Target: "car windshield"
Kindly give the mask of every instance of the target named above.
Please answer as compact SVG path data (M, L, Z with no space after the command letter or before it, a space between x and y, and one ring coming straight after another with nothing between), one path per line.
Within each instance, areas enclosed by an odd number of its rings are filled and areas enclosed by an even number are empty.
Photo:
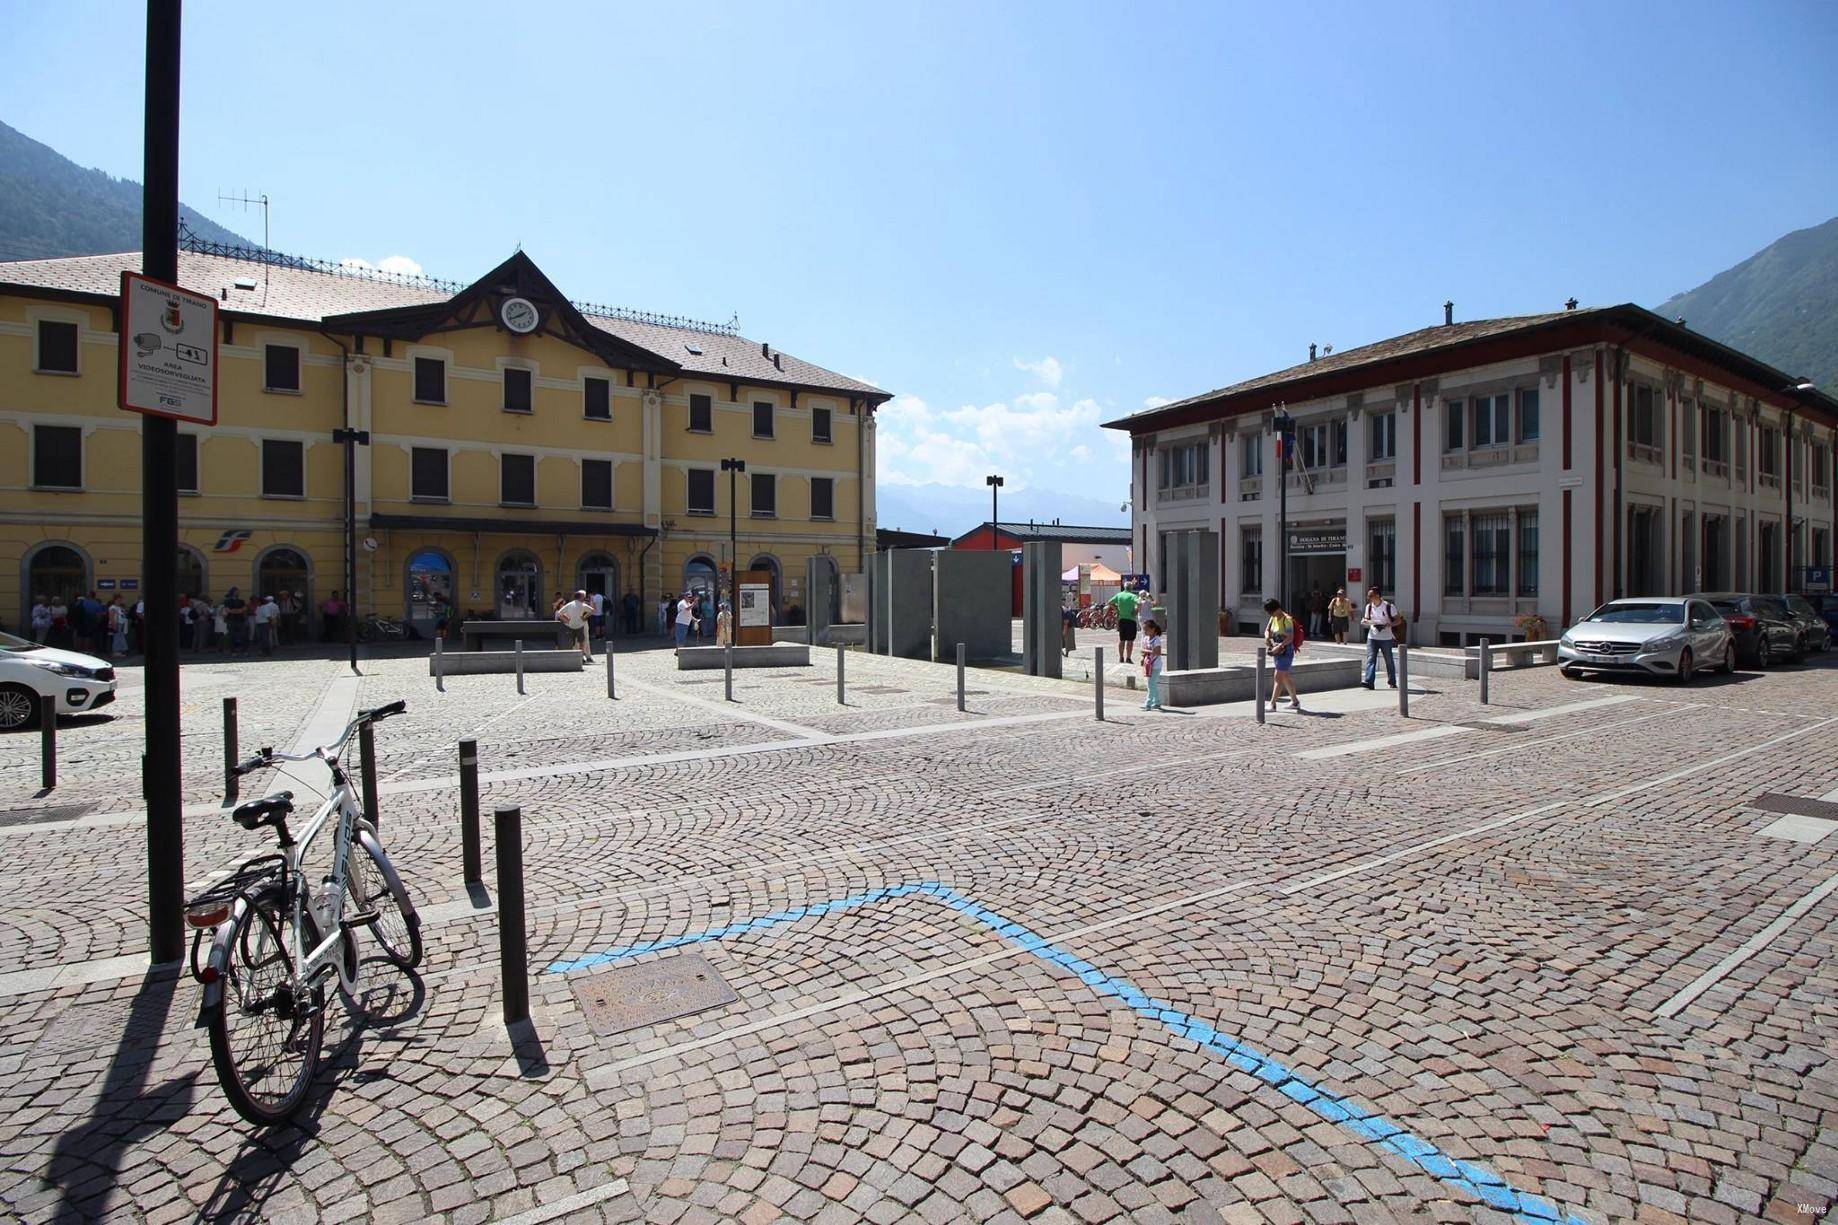
M1649 603L1630 602L1610 604L1597 610L1586 619L1595 622L1618 624L1682 624L1685 619L1685 606L1681 603Z
M1739 614L1744 611L1739 600L1730 599L1728 600L1715 600L1711 601L1712 606L1722 613L1735 613Z
M1753 596L1752 601L1756 606L1774 611L1779 614L1786 615L1789 611L1785 601L1779 597L1773 596Z
M12 652L22 652L42 649L39 644L4 633L0 631L0 650Z

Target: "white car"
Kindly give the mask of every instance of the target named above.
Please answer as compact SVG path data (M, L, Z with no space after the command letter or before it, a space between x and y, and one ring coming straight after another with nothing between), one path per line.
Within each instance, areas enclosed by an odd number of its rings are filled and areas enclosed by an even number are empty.
M1643 597L1614 600L1597 608L1561 635L1558 652L1560 667L1565 676L1576 677L1586 673L1635 673L1673 679L1684 684L1699 670L1734 671L1737 653L1728 625L1716 608L1700 597Z
M44 646L0 632L0 732L37 726L41 718L41 702L51 700L58 715L85 713L114 702L116 695L115 667L107 661L90 655Z

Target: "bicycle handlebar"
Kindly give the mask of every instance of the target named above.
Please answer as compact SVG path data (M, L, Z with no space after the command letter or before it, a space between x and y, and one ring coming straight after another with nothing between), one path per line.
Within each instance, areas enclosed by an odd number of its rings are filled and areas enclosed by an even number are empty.
M406 700L398 700L386 705L358 712L333 741L304 753L294 754L277 752L270 746L263 746L257 754L234 767L232 773L239 777L279 762L302 762L320 759L327 751L343 746L361 724L378 722L406 712Z

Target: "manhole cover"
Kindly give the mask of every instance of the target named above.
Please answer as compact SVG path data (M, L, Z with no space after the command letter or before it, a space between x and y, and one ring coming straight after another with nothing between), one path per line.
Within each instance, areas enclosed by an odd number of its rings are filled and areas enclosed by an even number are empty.
M1473 722L1456 722L1454 726L1480 731L1515 733L1525 731L1524 725L1495 723L1483 721L1475 721Z
M97 806L93 803L0 810L0 826L17 826L73 820L86 814Z
M1765 811L1833 820L1838 820L1838 802L1818 800L1782 793L1763 793L1748 802L1748 806Z
M569 985L592 1030L599 1036L613 1035L732 1003L739 998L701 955L681 954L656 961L616 968L572 979Z

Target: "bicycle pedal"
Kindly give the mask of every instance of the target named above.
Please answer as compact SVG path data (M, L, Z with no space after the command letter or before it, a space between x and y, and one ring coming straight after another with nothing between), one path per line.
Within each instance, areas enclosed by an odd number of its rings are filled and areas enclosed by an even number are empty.
M380 914L375 908L341 919L341 926L348 931L353 928L373 925L380 919Z

